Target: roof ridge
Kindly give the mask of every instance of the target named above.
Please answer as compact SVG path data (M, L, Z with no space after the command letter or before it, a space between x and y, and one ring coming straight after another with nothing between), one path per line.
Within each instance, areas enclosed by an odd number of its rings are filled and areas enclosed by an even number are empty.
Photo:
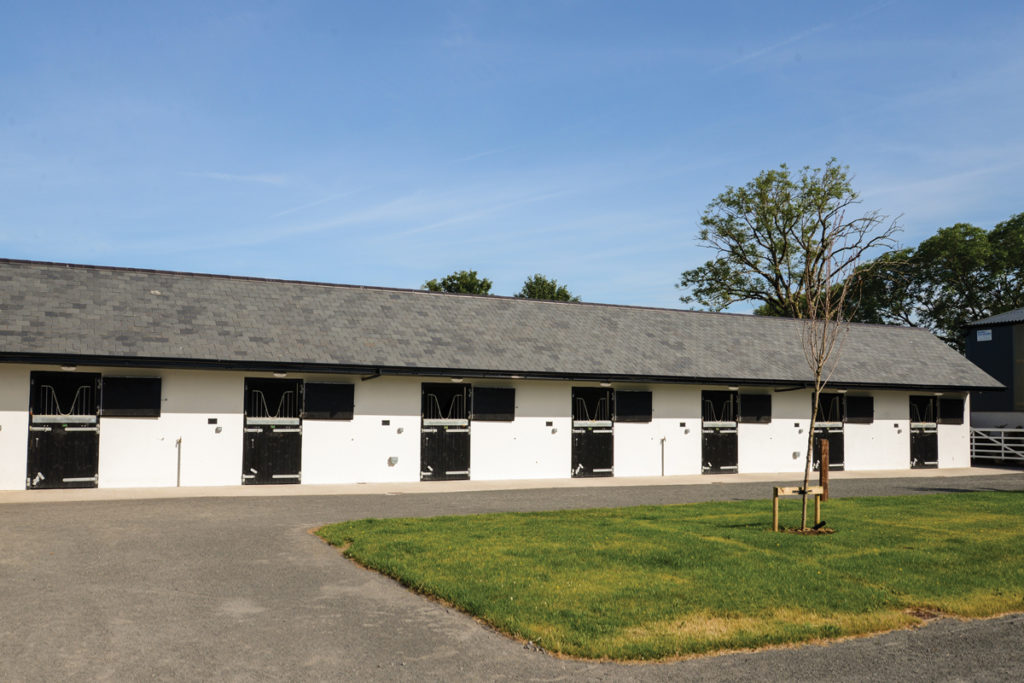
M306 280L238 275L120 266L30 260L0 257L0 263L35 266L58 267L80 270L143 273L248 282L259 282L315 286L331 288L380 291L428 295L526 302L530 304L555 304L691 314L793 322L800 319L784 316L760 316L750 313L670 308L666 307L579 301L561 301L523 298L507 295L436 292L420 289L314 281ZM853 322L849 324L860 327L876 327L932 333L925 328L879 323Z

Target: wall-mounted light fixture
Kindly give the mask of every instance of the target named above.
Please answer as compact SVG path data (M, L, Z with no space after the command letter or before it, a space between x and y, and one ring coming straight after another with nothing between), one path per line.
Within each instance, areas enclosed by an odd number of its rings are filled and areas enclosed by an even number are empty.
M61 365L61 370L71 372L71 371L75 371L77 370L77 366L73 364L69 364L67 365Z
M600 386L603 387L611 387L611 382L600 382Z
M726 388L730 391L738 391L739 387L737 386L730 386Z
M462 383L465 379L461 377L451 377L450 380L451 381L455 383Z
M275 378L283 378L287 376L287 372L277 371L272 373Z

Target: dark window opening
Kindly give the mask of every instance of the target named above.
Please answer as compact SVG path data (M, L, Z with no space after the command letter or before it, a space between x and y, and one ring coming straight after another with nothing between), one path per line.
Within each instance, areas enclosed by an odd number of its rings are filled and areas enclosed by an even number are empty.
M572 392L572 416L574 421L611 421L614 413L614 395L612 389L583 387L573 387Z
M35 416L78 418L91 417L94 421L98 414L99 400L99 374L70 372L63 373L33 372L30 378L30 413Z
M955 424L959 425L964 423L964 400L961 398L943 398L939 400L939 412L938 423L945 424Z
M844 395L837 393L821 393L819 397L818 409L816 417L816 422L822 422L839 423L844 421Z
M304 419L327 420L352 420L354 415L354 384L318 383L306 383L304 389L304 410L303 415Z
M859 423L868 424L873 422L874 418L873 396L862 396L848 395L846 398L846 422L851 423Z
M640 423L651 422L653 417L652 398L652 392L646 391L617 391L615 399L616 421L625 422L636 422Z
M507 388L476 387L473 393L473 419L483 421L513 421L515 416L515 388Z
M302 380L291 380L252 378L247 378L245 382L245 417L249 419L269 420L280 419L296 420L300 418L302 402Z
M750 423L770 423L772 419L772 403L770 394L741 394L739 397L739 422Z
M422 384L422 418L429 420L469 420L469 414L470 386L462 384L453 383L449 384Z
M737 393L729 391L702 391L702 418L704 422L736 422L736 415Z
M161 394L162 384L160 378L137 377L103 377L102 382L102 415L112 417L159 417L161 413Z
M934 397L930 396L910 396L910 421L913 423L936 423L936 402Z

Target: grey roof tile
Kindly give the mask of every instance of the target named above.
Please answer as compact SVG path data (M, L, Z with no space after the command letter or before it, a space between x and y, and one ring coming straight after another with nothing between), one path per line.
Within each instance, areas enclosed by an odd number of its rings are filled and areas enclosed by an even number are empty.
M35 354L164 359L184 362L231 361L365 368L404 368L454 372L655 378L680 381L794 383L812 378L801 346L800 320L662 309L441 294L419 291L5 260L0 262L0 356ZM840 384L933 387L993 388L1001 385L925 330L890 326L852 325L833 382Z

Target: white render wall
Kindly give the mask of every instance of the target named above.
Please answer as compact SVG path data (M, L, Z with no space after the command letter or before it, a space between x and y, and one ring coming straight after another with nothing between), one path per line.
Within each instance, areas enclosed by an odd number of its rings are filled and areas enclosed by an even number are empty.
M6 490L17 489L24 489L26 485L26 476L28 433L29 366L0 364L0 489Z
M175 486L179 481L182 486L238 485L241 481L244 377L271 377L270 373L203 370L159 370L82 367L80 372L99 372L106 376L141 376L162 378L162 414L156 418L100 418L99 487ZM303 420L302 483L418 482L420 465L420 390L422 382L449 381L441 378L383 376L364 382L358 376L289 374L308 381L351 383L355 388L355 414L352 420ZM595 383L533 380L466 380L474 386L514 387L516 391L516 413L514 422L471 422L471 479L483 480L568 478L571 470L571 387L599 385ZM687 385L615 383L614 389L652 391L653 419L647 423L614 423L614 474L618 477L699 474L701 470L701 390L725 387ZM772 393L772 423L738 425L738 471L756 473L798 473L803 469L809 423L810 391L786 391L740 386L740 393ZM846 424L845 463L848 470L909 469L909 422L908 391L867 391L874 397L875 419L871 425ZM56 371L58 367L0 364L0 489L24 489L27 451L29 374L31 370ZM939 467L969 467L969 424L939 426Z
M866 470L905 470L910 468L909 397L908 392L884 391L869 392L874 396L874 422L870 424L845 424L845 469L849 471Z
M91 369L107 376L159 376L162 380L161 416L157 418L101 417L100 425L99 487L176 486L178 473L179 438L180 440L181 486L207 486L239 484L241 480L243 374L197 371L135 371ZM218 420L216 425L209 424L210 418Z
M330 420L303 420L302 482L315 484L336 483L419 481L420 411L420 382L406 378L382 377L362 382L358 377L320 376L304 376L317 381L354 383L355 416L352 421ZM388 458L398 458L394 465L388 465Z
M964 423L960 425L949 425L939 424L937 428L938 432L938 468L957 468L970 466L970 400L969 396L965 399L964 412Z
M804 469L810 418L811 392L803 390L774 392L770 389L741 390L740 394L772 394L772 422L767 424L743 423L738 424L738 472L764 473L775 472L802 473Z
M487 421L473 421L471 425L470 448L470 464L471 478L483 480L559 478L569 477L571 468L571 385L566 383L544 382L510 382L479 381L472 386L515 387L516 414L513 422ZM413 380L417 389L414 396L419 397L419 380Z

